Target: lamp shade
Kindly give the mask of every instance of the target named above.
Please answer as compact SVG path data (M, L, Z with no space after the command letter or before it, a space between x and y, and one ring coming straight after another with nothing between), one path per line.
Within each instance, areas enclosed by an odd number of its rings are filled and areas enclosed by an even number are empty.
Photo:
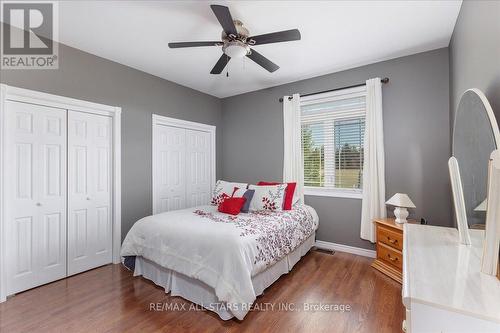
M477 212L481 211L486 212L487 208L487 199L483 200L474 210L475 211L479 211Z
M414 204L408 196L409 195L401 193L397 193L389 199L386 203L386 204L391 205L398 207L412 208L416 208Z

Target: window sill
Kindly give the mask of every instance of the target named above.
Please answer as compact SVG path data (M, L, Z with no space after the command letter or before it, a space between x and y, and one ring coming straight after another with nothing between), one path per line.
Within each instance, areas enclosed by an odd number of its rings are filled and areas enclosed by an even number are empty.
M362 199L362 191L352 190L330 189L319 188L315 188L305 187L304 190L304 195L309 196L317 196L330 197L345 198L358 199Z

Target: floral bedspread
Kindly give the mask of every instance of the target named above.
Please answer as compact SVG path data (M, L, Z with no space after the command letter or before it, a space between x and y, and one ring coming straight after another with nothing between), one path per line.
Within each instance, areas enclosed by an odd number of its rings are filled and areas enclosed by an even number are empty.
M193 212L207 220L207 221L219 223L232 223L240 232L240 237L251 237L256 240L258 252L254 259L254 264L264 264L268 266L273 264L280 260L306 240L317 228L317 221L312 215L310 210L304 205L297 205L293 210L276 212L274 211L251 212L247 214L240 214L236 216L225 214L215 213L198 209Z

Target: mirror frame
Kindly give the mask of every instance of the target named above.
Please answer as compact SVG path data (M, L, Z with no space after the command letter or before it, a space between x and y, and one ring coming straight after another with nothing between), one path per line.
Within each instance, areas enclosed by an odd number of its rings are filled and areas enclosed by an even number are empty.
M459 168L456 158L452 155L449 160L448 164L449 168L450 176L452 187L452 193L454 204L455 214L457 221L457 225L460 237L460 243L466 245L470 245L470 239L468 223L466 215L462 185ZM460 101L467 92L472 92L476 94L483 103L489 120L495 143L496 149L497 151L500 147L500 130L494 113L488 100L482 91L476 88L472 88L463 92ZM454 119L453 132L455 131L457 118L456 115ZM452 153L453 154L455 143L453 139L452 144Z
M491 106L488 100L484 94L480 89L476 88L466 89L462 94L461 100L464 94L468 92L472 92L476 94L480 98L484 105L486 110L495 141L496 149L500 149L500 131L495 115ZM457 118L456 116L454 117L453 132L455 131ZM452 135L452 154L454 150L455 143Z
M489 164L488 181L488 200L486 218L486 228L482 259L481 264L481 272L486 274L500 277L499 267L500 231L500 150L497 149L491 153Z

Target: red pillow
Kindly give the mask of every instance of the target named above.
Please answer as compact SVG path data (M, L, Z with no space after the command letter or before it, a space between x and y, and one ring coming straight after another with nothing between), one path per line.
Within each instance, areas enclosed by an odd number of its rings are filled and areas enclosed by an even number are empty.
M283 210L291 210L292 208L294 192L296 187L296 182L287 183L288 185L285 190L285 196L283 202ZM257 185L259 186L272 185L277 185L282 184L284 183L276 182L271 182L259 181Z
M246 201L246 198L242 197L229 197L227 198L226 198L220 203L218 207L218 211L224 213L234 215L238 215Z

